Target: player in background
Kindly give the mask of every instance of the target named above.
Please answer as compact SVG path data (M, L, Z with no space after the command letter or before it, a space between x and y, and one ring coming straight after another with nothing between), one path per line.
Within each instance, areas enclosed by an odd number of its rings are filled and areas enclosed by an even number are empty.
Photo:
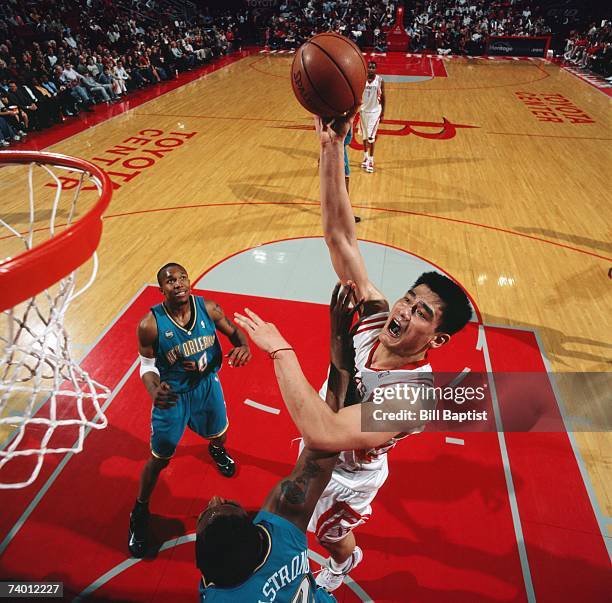
M376 73L377 66L375 61L371 60L368 63L368 72L367 79L362 98L362 102L360 108L360 125L364 148L364 158L361 166L366 172L370 173L374 172L374 148L379 124L383 117L385 109L385 101L384 82L381 76Z
M316 585L309 568L307 539L305 532L314 508L329 479L337 458L337 453L315 451L305 448L301 453L291 474L277 484L269 494L258 514L252 519L238 503L214 496L198 520L196 542L196 563L201 573L200 595L202 603L229 603L259 601L274 601L278 603L295 603L334 602L335 598ZM326 406L332 413L342 407L349 383L353 359L349 331L355 309L349 305L354 289L347 285L341 292L339 284L334 291L330 307L331 329L329 387L327 391ZM264 348L276 366L285 357L295 355L289 345Z
M134 557L142 557L146 554L149 514L148 503L161 471L168 465L187 426L192 430L210 441L208 450L222 475L229 477L234 475L236 468L235 462L224 447L228 423L225 401L217 373L222 363L222 352L216 331L223 333L234 346L228 355L228 365L235 367L243 366L250 360L251 354L245 334L225 316L220 306L213 301L192 295L187 271L178 264L169 262L158 271L157 280L165 300L151 309L138 325L138 345L141 363L140 376L153 404L151 419L151 456L142 470L138 496L130 517L129 549Z
M286 358L274 364L278 374L281 369L288 385L283 398L308 447L323 450L343 450L329 483L317 505L309 526L332 556L317 577L317 583L332 591L341 585L345 577L364 557L357 544L352 530L368 521L371 513L371 504L388 475L387 453L405 436L422 430L425 424L416 420L403 432L374 433L361 431L361 413L358 405L348 406L350 402L370 404L375 389L403 383L426 387L433 386L432 370L428 360L428 352L448 343L452 335L465 326L472 314L468 298L458 285L445 276L435 272L423 273L402 298L390 308L389 303L370 281L357 242L351 205L343 179L343 141L352 119L337 120L332 124L326 124L319 118L314 118L320 141L321 210L324 234L334 269L342 282L355 282L357 298L364 300L362 316L354 328L355 370L355 395L336 416L318 399L313 398L296 359ZM237 320L258 346L270 338L278 338L274 345L289 345L273 327L249 311L248 316L236 315ZM386 396L386 410L395 406L401 411L406 400L394 399L395 389ZM319 395L324 396L328 384L324 384Z

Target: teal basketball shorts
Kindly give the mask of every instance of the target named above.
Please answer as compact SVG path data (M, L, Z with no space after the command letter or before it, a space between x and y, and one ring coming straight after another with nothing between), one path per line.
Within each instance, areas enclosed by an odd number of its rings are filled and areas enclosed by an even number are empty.
M178 399L175 405L164 409L153 406L151 417L151 451L154 456L163 459L170 459L174 454L177 446L187 427L204 438L210 439L221 435L227 430L228 420L226 406L220 381L216 373L211 373L206 377L193 389L187 392L178 394Z

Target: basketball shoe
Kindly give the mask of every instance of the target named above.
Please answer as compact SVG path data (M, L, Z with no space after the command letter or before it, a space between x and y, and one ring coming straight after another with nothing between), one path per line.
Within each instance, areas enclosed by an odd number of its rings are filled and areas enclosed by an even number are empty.
M369 162L369 157L366 155L364 158L364 159L360 165L362 169L366 169Z
M150 513L146 504L142 504L137 502L130 515L129 537L128 546L130 553L136 558L142 558L145 556L147 547L147 536Z
M338 572L331 567L332 559L328 558L326 565L319 573L316 578L316 582L318 586L322 587L329 592L333 592L341 586L346 576L351 571L363 560L363 553L360 547L356 546L350 558L345 562L345 566Z
M234 460L225 449L223 445L216 445L211 442L208 448L210 455L216 464L221 474L226 477L232 477L235 473L236 469L236 465Z
M373 173L374 171L374 163L373 156L371 159L370 157L365 168L366 172L369 173Z

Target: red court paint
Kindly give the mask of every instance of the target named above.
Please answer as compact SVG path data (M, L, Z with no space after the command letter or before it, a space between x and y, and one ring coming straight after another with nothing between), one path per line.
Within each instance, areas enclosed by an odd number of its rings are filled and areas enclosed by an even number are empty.
M390 455L391 475L376 501L371 521L356 534L367 556L351 577L379 603L409 600L419 602L450 601L464 603L526 600L496 434L461 433L464 446L445 445L445 433L427 433L405 439ZM67 593L73 596L126 559L127 521L141 467L148 453L150 403L135 371L108 409L109 429L89 435L83 453L73 457L8 547L2 558L2 578L63 579ZM290 443L296 431L283 407L269 359L256 351L252 364L242 369L223 368L220 374L230 412L229 445L241 466L235 480L221 478L207 457L205 444L195 435L187 433L171 465L161 479L152 502L153 532L158 542L193 532L197 515L213 493L236 498L255 511L273 484L290 471L298 449ZM531 450L513 440L508 446L538 600L575 601L603 602L602 546L583 519L591 513L582 482L564 477L576 469L573 456L560 435L552 449L555 462L528 469ZM209 294L230 314L246 306L274 321L296 349L309 382L319 385L327 365L328 310L325 306L213 292ZM155 560L141 561L108 582L97 593L103 600L162 601L191 601L196 595L198 574L193 565L193 543L187 543L161 553ZM83 362L96 378L115 385L136 358L135 328L139 318L161 297L155 287L147 287ZM472 323L454 339L454 347L431 356L434 370L460 370L469 365L474 371L484 367L482 353L476 350L478 327ZM43 480L39 479L35 487L22 492L3 492L0 531L3 538ZM498 341L496 330L487 331L494 366L505 367L506 357L525 353L524 347L511 347L517 337ZM566 598L559 585L571 580L584 585L590 599ZM241 403L246 397L284 410L276 417ZM573 509L568 522L561 522L557 511L567 501ZM348 603L360 600L344 585L337 599ZM531 333L517 338L536 354L538 348ZM546 460L548 441L539 440L536 458ZM584 577L576 576L569 566L577 560ZM567 586L573 598L578 589ZM570 490L550 489L559 484ZM537 487L542 478L548 487Z
M406 53L392 52L390 53L366 53L365 57L367 61L374 60L377 64L377 72L382 75L401 76L412 76L447 77L447 73L442 58L435 56L431 57L423 55L412 55L408 57Z
M612 590L612 581L606 548L567 435L560 432L545 433L507 433L505 437L513 475L518 486L516 490L537 601L541 603L564 601L605 601ZM531 332L517 330L499 329L488 327L487 335L493 370L497 372L546 372L539 347ZM547 412L553 415L552 420L562 422L552 387L544 392L539 388ZM510 411L511 399L499 388L498 393L501 412Z

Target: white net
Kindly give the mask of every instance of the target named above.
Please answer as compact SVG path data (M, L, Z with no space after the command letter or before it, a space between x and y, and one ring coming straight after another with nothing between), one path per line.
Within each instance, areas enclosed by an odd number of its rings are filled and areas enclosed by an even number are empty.
M75 270L50 287L14 307L3 311L0 335L0 489L19 488L29 485L37 478L46 455L81 452L85 438L91 429L103 429L107 424L103 406L109 399L110 389L96 381L72 358L70 337L64 326L65 315L71 303L92 285L97 272L98 262L96 254L85 266ZM87 197L98 199L103 189L100 180L88 172L42 163L30 163L25 165L3 167L0 179L3 189L17 186L20 170L28 185L28 210L19 212L3 208L0 218L0 263L36 246L44 239L53 238L78 221L84 210L78 204L87 202ZM62 171L70 177L58 176ZM93 191L83 195L83 190Z

